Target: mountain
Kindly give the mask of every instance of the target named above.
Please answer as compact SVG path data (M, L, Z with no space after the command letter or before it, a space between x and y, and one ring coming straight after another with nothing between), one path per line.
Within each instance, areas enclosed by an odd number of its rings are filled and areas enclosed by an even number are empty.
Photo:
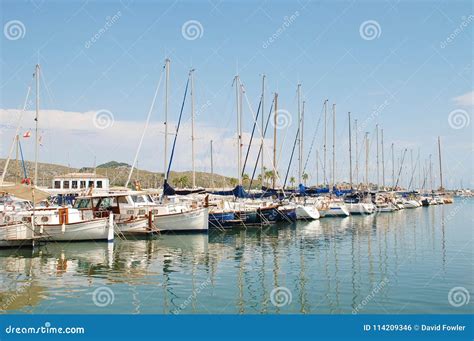
M52 179L57 176L69 173L90 173L95 171L93 167L72 168L63 165L44 163L38 163L38 184L41 186L51 187ZM110 179L111 186L124 186L128 177L131 166L126 163L113 161L96 166L95 173L106 176ZM163 180L163 173L153 172L135 168L131 180L132 183L139 178L142 188L157 188L162 186ZM183 172L170 172L169 183L176 187L187 187L192 185L192 172L187 171ZM5 181L14 182L19 183L24 176L21 163L11 159ZM237 179L216 174L214 174L214 187L219 188L234 187ZM196 172L196 185L202 187L211 187L212 174L203 172ZM25 166L28 177L33 178L34 168L34 162L29 161L25 161ZM0 175L3 170L6 159L0 159Z

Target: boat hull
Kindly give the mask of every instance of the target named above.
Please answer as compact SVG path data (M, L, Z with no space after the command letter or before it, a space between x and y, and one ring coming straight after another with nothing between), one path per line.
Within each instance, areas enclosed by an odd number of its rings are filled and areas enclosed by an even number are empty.
M320 218L320 214L318 210L315 207L311 206L298 205L296 208L296 216L298 220L315 220Z
M347 208L347 209L351 215L360 214L370 214L374 213L375 209L374 205L373 204L363 203L347 203L345 204Z
M33 232L31 228L22 223L11 223L9 224L4 224L0 225L0 248L17 247L32 247L33 245L34 236Z
M153 223L156 228L159 232L180 232L203 231L207 231L209 226L209 212L208 208L201 208L193 210L178 213L159 215L155 215Z
M87 220L79 222L60 225L62 224L53 224L36 226L37 235L40 236L46 240L57 241L75 241L98 240L112 241L114 236L113 231L113 225L110 218L99 218L97 219Z

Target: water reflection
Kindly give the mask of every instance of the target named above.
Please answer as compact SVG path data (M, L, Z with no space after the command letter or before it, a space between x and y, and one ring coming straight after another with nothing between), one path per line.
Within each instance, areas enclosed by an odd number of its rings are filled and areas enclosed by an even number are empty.
M472 248L460 248L472 235L469 215L462 209L455 215L448 214L457 204L367 216L352 216L341 219L330 218L288 225L269 226L262 229L238 229L222 232L210 231L208 235L203 234L159 236L153 239L117 240L113 243L51 243L33 250L0 250L0 275L2 282L0 309L8 312L57 313L249 313L366 313L469 312L468 307L453 308L446 303L446 295L452 286L472 287ZM92 297L95 290L104 286L110 288L114 294L114 302L106 307L95 306ZM287 288L291 294L291 303L283 306L274 305L271 300L272 290L279 287ZM455 266L448 266L455 256ZM437 285L430 284L434 275Z

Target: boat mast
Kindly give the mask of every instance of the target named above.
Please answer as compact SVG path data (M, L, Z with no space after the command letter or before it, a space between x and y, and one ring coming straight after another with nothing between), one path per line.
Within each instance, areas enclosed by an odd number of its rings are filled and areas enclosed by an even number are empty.
M381 147L382 165L382 186L385 191L385 168L384 151L384 138L383 129L381 129Z
M366 151L365 166L365 180L367 189L369 192L369 187L368 172L369 154L369 147L368 132L366 132L365 135L365 147Z
M432 193L433 191L433 184L432 167L432 154L429 154L429 168L430 184L430 189Z
M277 136L277 132L278 112L278 93L274 93L274 131L273 150L273 161L272 182L272 188L275 188L276 184L276 168L277 170L276 162L276 156Z
M318 187L319 181L319 153L317 147L316 149L316 187Z
M261 167L261 185L263 188L264 184L264 178L265 174L264 169L264 155L263 151L264 141L264 129L265 131L264 115L265 111L264 110L265 88L265 79L266 77L264 73L262 76L262 89L261 108L262 112L261 119Z
M336 122L336 104L334 103L332 107L333 115L333 128L332 139L333 137L332 146L332 159L333 157L332 164L332 188L333 186L334 188L336 179L335 178L336 161L335 154L335 143L336 139L335 132L336 126L335 128Z
M195 69L191 69L190 71L191 85L191 124L192 122L191 129L191 136L192 158L192 188L196 188L196 184L195 163L195 108L194 87L194 73Z
M377 182L376 189L378 192L379 188L379 174L380 176L379 167L379 127L377 123L376 126L376 164Z
M438 136L438 146L439 162L440 180L440 191L442 191L444 190L443 183L442 166L441 151L441 147L440 136Z
M408 190L410 189L412 180L414 175L414 171L413 156L413 149L410 149L410 161L411 175L410 179L411 179L409 183Z
M349 171L350 175L349 178L350 186L351 190L353 188L352 173L352 148L351 129L351 114L352 113L348 112L348 118L349 126L348 130L349 134Z
M35 72L36 84L36 107L35 128L35 166L33 184L33 188L37 186L38 168L38 138L39 140L38 131L39 112L40 100L39 88L40 84L40 65L38 64L37 63ZM33 206L35 206L35 202L33 197Z
M358 136L358 130L357 125L358 121L359 120L355 119L355 147L356 151L355 160L355 172L357 188L359 185L359 159Z
M165 128L164 139L165 137L164 146L164 179L166 182L167 178L167 172L168 166L167 162L168 138L168 107L169 85L170 63L170 58L166 58L165 63L165 75L166 73L165 82L165 99L164 104L165 108L164 109L165 120L164 122Z
M303 170L303 165L304 149L303 151L304 145L304 127L305 107L305 102L303 99L302 103L301 116L301 135L300 146L301 144L300 152L301 158L300 156L299 166L302 179L303 183L304 182L303 175L304 177Z
M213 189L214 187L214 177L213 160L213 140L211 140L210 143L210 153L211 171L211 185Z
M391 144L391 148L392 166L392 187L396 186L395 185L395 165L394 148L394 143ZM392 190L394 189L393 187Z
M323 154L324 154L323 159L323 183L326 187L327 182L326 181L327 157L327 104L328 100L327 98L324 102L324 135Z
M301 84L298 84L297 87L298 115L298 130L300 131L300 135L298 139L298 184L302 184L302 176L301 172L302 166L301 168L302 157L301 152L302 154L302 148L301 150L302 145L301 140L302 132L301 127L302 123L301 112Z
M236 75L234 79L235 86L236 92L236 102L237 124L237 171L238 175L237 177L239 186L240 185L242 185L241 172L241 137L242 139L241 132L241 114L240 116L241 110L240 106L241 102L241 89L238 75Z

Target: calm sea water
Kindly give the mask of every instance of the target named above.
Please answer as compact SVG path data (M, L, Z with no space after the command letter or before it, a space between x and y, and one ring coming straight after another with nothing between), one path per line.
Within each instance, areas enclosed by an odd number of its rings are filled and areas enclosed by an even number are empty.
M375 313L379 314L418 313L473 313L474 278L473 261L473 199L457 199L453 205L435 206L365 217L331 218L263 228L187 235L163 235L151 240L116 240L114 244L100 243L51 243L33 250L0 250L0 271L1 285L0 308L8 313L112 313L163 314L194 313L239 314L336 313Z

